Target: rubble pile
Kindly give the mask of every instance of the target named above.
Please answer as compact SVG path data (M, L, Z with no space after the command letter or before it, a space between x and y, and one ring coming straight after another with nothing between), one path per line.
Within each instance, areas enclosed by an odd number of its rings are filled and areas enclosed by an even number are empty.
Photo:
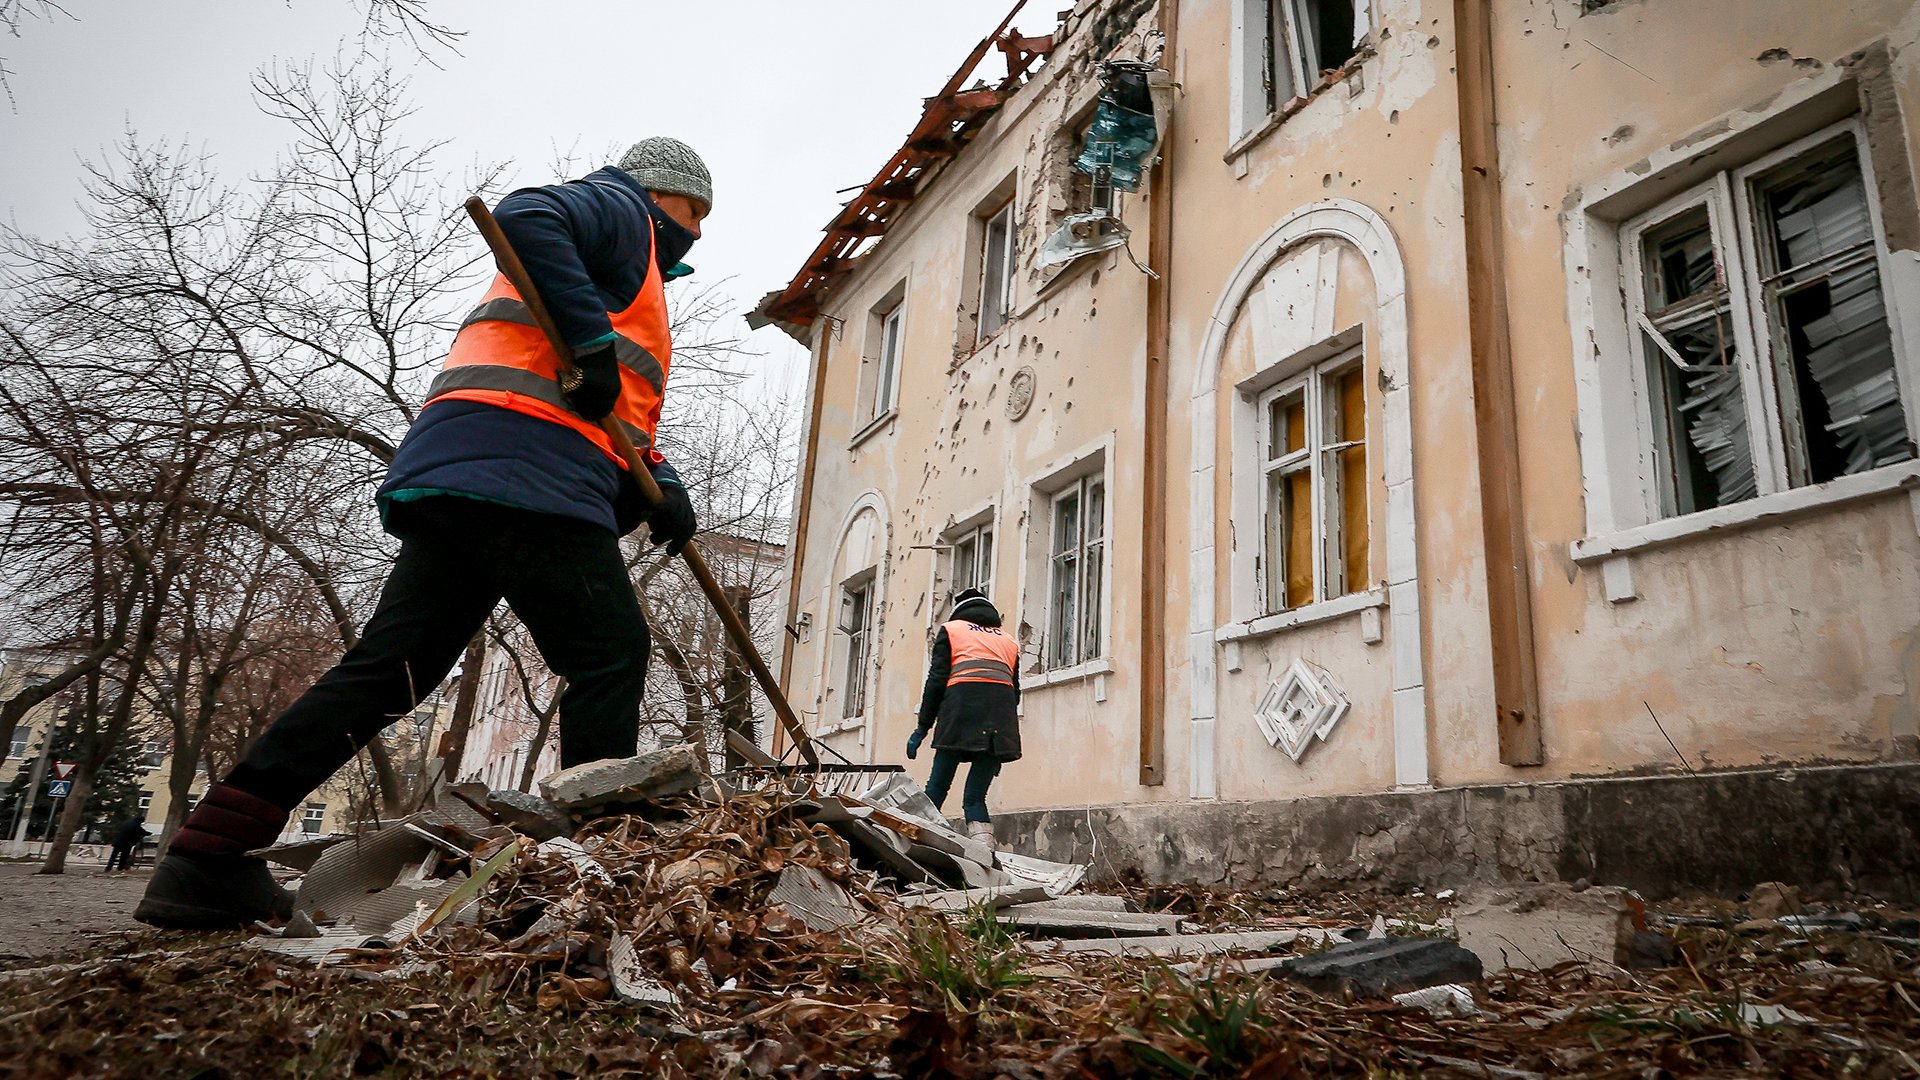
M0 973L0 1076L490 1075L728 1077L1291 1077L1356 1074L1500 1077L1719 1075L1896 1076L1920 1073L1920 943L1906 914L1827 910L1769 882L1746 907L1658 913L1625 889L1559 885L1479 887L1425 901L1321 898L1303 903L1185 889L1100 896L1081 889L1086 868L992 850L952 831L905 774L871 771L829 784L772 770L708 777L689 748L595 764L549 779L540 796L458 787L419 813L352 837L268 851L298 876L298 911L290 923L215 942L139 931L104 958Z

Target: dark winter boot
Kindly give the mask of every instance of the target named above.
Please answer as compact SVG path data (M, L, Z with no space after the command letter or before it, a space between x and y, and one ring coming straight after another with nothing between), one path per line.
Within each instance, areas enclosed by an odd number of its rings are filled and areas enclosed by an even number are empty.
M274 843L285 824L289 813L277 805L222 783L213 786L176 834L165 857L158 864L134 916L140 922L167 929L212 930L243 926L257 920L288 917L292 912L293 895L276 884L264 860L243 853Z

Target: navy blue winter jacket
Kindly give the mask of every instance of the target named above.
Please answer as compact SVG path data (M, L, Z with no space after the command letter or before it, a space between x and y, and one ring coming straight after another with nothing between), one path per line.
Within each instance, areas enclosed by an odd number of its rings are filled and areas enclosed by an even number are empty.
M446 399L423 408L398 450L376 499L390 531L405 532L407 503L431 496L456 495L588 521L623 535L645 521L644 500L622 470L585 437L562 425L483 403ZM499 203L494 213L569 345L578 353L605 344L613 336L607 313L630 306L650 273L664 273L678 265L694 238L660 209L626 172L610 166L566 184L515 191ZM664 461L652 467L657 482L680 484L678 474Z

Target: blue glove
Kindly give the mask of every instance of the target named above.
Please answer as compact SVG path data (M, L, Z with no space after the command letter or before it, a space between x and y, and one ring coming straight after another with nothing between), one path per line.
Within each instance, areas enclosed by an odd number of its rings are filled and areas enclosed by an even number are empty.
M914 760L927 734L927 728L918 728L907 738L906 749L906 755L909 760Z

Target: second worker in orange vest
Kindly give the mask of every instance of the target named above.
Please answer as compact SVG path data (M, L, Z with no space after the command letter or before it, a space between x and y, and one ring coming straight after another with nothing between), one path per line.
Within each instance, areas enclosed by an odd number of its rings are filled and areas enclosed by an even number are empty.
M960 763L970 763L962 795L962 809L970 837L993 844L992 820L986 806L986 794L1003 765L1022 756L1018 717L1018 644L1002 627L1002 616L981 590L968 588L956 595L949 620L938 629L934 641L916 729L907 741L907 756L913 759L930 732L935 753L925 790L937 809L944 803Z

